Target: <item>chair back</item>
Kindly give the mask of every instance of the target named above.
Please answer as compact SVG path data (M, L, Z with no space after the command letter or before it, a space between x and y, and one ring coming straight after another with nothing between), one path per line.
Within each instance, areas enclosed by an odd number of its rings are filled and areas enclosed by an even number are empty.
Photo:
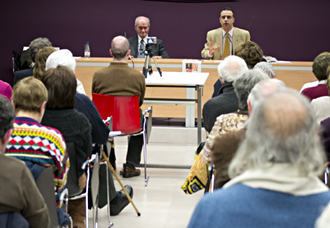
M50 217L51 223L50 227L52 228L59 227L58 222L57 210L56 203L56 199L54 190L54 186L53 171L52 167L46 167L39 176L36 182L36 184L40 192L44 199L48 209Z
M106 95L93 93L93 101L102 119L105 120L109 117L112 116L113 125L111 126L114 128L109 130L116 131L120 131L128 135L142 131L140 117L139 99L138 95L132 96L120 96Z
M77 157L75 149L75 145L74 142L67 142L66 145L66 149L69 156L70 162L70 168L68 172L66 188L67 188L69 193L69 197L77 195L81 193L82 191L80 188L79 184L77 164Z

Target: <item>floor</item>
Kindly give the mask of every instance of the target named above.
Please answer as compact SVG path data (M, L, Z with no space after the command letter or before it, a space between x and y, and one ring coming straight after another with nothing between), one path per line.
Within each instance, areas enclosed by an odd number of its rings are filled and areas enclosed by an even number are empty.
M178 228L187 227L191 216L196 205L203 195L203 190L192 195L186 195L180 188L189 172L189 169L148 168L146 173L150 176L149 183L145 188L143 167L141 170L141 177L125 178L120 177L124 185L131 185L134 190L133 202L142 216L138 216L132 205L128 205L118 216L111 216L111 222L115 225L112 227L129 228L135 228L139 227L148 228ZM148 153L148 164L178 165L189 166L193 163L195 150L197 146L196 135L196 129L181 128L160 128L154 127L151 135L150 142L147 147ZM115 148L117 159L117 172L118 176L126 155L127 143L126 137L119 137L115 139ZM107 210L105 206L104 208L98 210L98 227L109 227L107 216ZM92 227L92 211L89 211L89 227ZM114 179L117 191L121 189L119 183Z

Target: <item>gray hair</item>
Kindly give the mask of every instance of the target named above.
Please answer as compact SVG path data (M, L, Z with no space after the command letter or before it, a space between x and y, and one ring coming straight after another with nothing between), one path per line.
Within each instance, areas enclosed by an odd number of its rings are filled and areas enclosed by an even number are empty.
M233 84L238 100L238 108L241 109L247 109L247 100L250 93L254 86L259 82L263 80L269 79L269 77L262 71L258 69L246 69L248 70L243 70L240 74L240 76L235 80Z
M218 65L218 73L219 75L222 79L222 83L228 82L226 83L232 83L235 79L239 75L242 70L247 70L248 68L245 61L241 58L237 56L227 56L222 63Z
M74 72L75 71L76 63L75 59L73 57L72 52L67 49L63 49L54 52L49 55L46 61L46 71L49 69L53 68L57 68L57 66L65 66L69 68L70 70Z
M280 80L273 78L274 79L270 79L264 80L256 84L255 86L251 91L248 97L248 99L252 108L253 109L259 101L272 93L286 88L286 86L284 82Z
M276 76L276 74L274 70L272 65L270 63L262 61L262 62L257 63L254 67L254 69L260 69L266 73L269 77L270 78L275 78Z
M0 95L0 139L3 139L5 135L8 130L13 128L14 112L13 107L10 101L6 98Z
M245 140L241 144L228 169L229 175L232 178L251 168L258 168L262 169L270 166L276 163L284 163L289 164L297 168L302 176L314 175L318 175L322 173L325 160L325 154L323 149L319 142L316 130L317 126L314 114L309 101L305 97L294 90L290 89L287 89L271 94L258 104L251 114L247 128Z
M135 27L137 24L137 22L140 17L143 17L147 19L148 20L148 24L150 27L150 19L148 17L142 16L138 16L135 20Z
M48 38L44 37L39 37L30 42L29 49L32 61L35 62L35 57L37 53L39 50L40 49L48 46L52 46L52 44L49 40Z

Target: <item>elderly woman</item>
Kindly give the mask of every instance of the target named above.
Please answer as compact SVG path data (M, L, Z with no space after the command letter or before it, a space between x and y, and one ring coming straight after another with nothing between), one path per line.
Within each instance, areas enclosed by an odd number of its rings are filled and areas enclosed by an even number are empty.
M269 78L265 73L258 69L246 70L241 73L242 75L235 80L233 84L238 100L238 110L232 113L221 115L217 118L201 153L202 155L202 161L205 163L211 163L210 152L210 148L212 147L214 138L218 135L233 131L236 131L243 128L243 126L248 117L248 109L247 100L248 96L252 89L259 81L264 80Z
M58 66L58 67L47 70L42 80L48 91L48 99L44 116L42 120L42 124L48 126L58 129L62 134L66 142L74 142L77 155L77 163L80 188L85 189L86 176L84 170L81 169L83 163L92 152L91 124L85 115L77 111L74 107L77 81L72 71L66 67ZM84 198L73 201L69 201L69 213L72 217L74 226L85 227L84 221L86 216L85 213L85 199Z

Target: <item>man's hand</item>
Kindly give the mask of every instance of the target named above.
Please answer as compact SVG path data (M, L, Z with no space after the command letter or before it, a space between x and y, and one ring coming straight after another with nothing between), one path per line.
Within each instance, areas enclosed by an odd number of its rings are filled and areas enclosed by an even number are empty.
M156 60L157 59L162 59L162 56L154 56Z
M214 55L212 54L216 53L214 52L220 48L220 46L216 47L213 47L213 41L211 41L209 45L209 55L212 56Z
M134 59L134 57L130 55L129 54L129 59Z

